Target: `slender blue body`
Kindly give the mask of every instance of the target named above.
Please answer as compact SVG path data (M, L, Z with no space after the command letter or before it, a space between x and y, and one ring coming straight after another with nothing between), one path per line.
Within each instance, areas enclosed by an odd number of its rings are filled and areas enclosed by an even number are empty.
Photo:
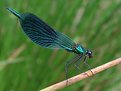
M28 37L34 42L35 42L35 43L47 48L56 49L56 48L61 49L61 48L65 49L70 52L73 52L77 54L82 55L86 53L86 51L81 45L77 44L74 42L67 36L57 31L56 31L40 19L36 16L30 13L26 13L20 14L13 10L14 9L8 8L7 8L9 11L19 18L20 22L21 25L23 30Z

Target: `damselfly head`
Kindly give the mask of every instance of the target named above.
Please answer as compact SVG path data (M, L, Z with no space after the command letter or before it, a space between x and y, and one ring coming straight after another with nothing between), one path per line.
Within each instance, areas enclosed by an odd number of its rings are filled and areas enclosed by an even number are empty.
M94 57L92 56L92 52L91 51L87 49L86 51L86 55L90 58Z

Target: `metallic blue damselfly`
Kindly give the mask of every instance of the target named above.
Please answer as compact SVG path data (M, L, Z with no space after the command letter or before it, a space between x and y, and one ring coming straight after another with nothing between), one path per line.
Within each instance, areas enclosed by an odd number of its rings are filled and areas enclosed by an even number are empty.
M78 61L78 60L82 60L83 57L84 59L85 64L89 67L90 66L86 63L86 59L87 57L92 58L92 52L89 50L84 48L82 45L78 44L77 44L73 41L67 36L64 34L57 31L56 31L48 25L43 21L33 14L31 13L26 13L20 14L18 13L14 10L10 8L7 8L9 11L19 18L20 23L22 28L25 33L31 40L37 44L38 44L43 47L53 49L64 49L68 51L69 52L76 53L74 54L78 55L71 60L66 62L65 66L66 78L68 78L67 74L68 72L68 67L69 65L74 63L75 67L80 70L79 65L75 63L79 62Z

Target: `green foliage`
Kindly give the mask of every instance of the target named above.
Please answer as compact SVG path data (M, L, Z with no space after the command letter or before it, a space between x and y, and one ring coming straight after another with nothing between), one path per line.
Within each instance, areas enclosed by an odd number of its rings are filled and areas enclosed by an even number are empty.
M30 41L27 37L23 32L18 21L18 19L6 10L6 7L10 7L21 13L25 12L29 12L33 13L45 21L51 26L55 29L59 31L64 33L70 37L75 41L92 50L94 55L93 59L89 59L88 62L92 67L95 67L105 63L113 59L117 58L121 56L121 5L120 0L2 0L0 3L0 91L37 91L50 85L65 79L64 65L67 60L71 59L75 55L68 53L64 50L56 50L46 49L39 46ZM121 87L120 85L121 83L120 64L119 66L114 67L87 79L68 87L63 89L62 91L120 91ZM72 67L69 72L70 77L76 75L77 71ZM82 69L87 70L87 68L83 69L86 67L82 65Z

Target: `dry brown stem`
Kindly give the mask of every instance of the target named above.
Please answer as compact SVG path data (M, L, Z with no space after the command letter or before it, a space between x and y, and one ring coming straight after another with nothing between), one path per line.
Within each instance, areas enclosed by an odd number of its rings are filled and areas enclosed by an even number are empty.
M68 79L68 86L80 81L81 80L89 77L100 72L105 70L116 65L120 64L121 62L121 58L117 58L119 59L116 59L107 63L92 69L90 70L92 71L89 70L83 73ZM67 86L66 84L67 80L64 80L64 81L57 83L44 89L40 90L41 91L53 91L61 89ZM93 75L92 73L93 71Z

